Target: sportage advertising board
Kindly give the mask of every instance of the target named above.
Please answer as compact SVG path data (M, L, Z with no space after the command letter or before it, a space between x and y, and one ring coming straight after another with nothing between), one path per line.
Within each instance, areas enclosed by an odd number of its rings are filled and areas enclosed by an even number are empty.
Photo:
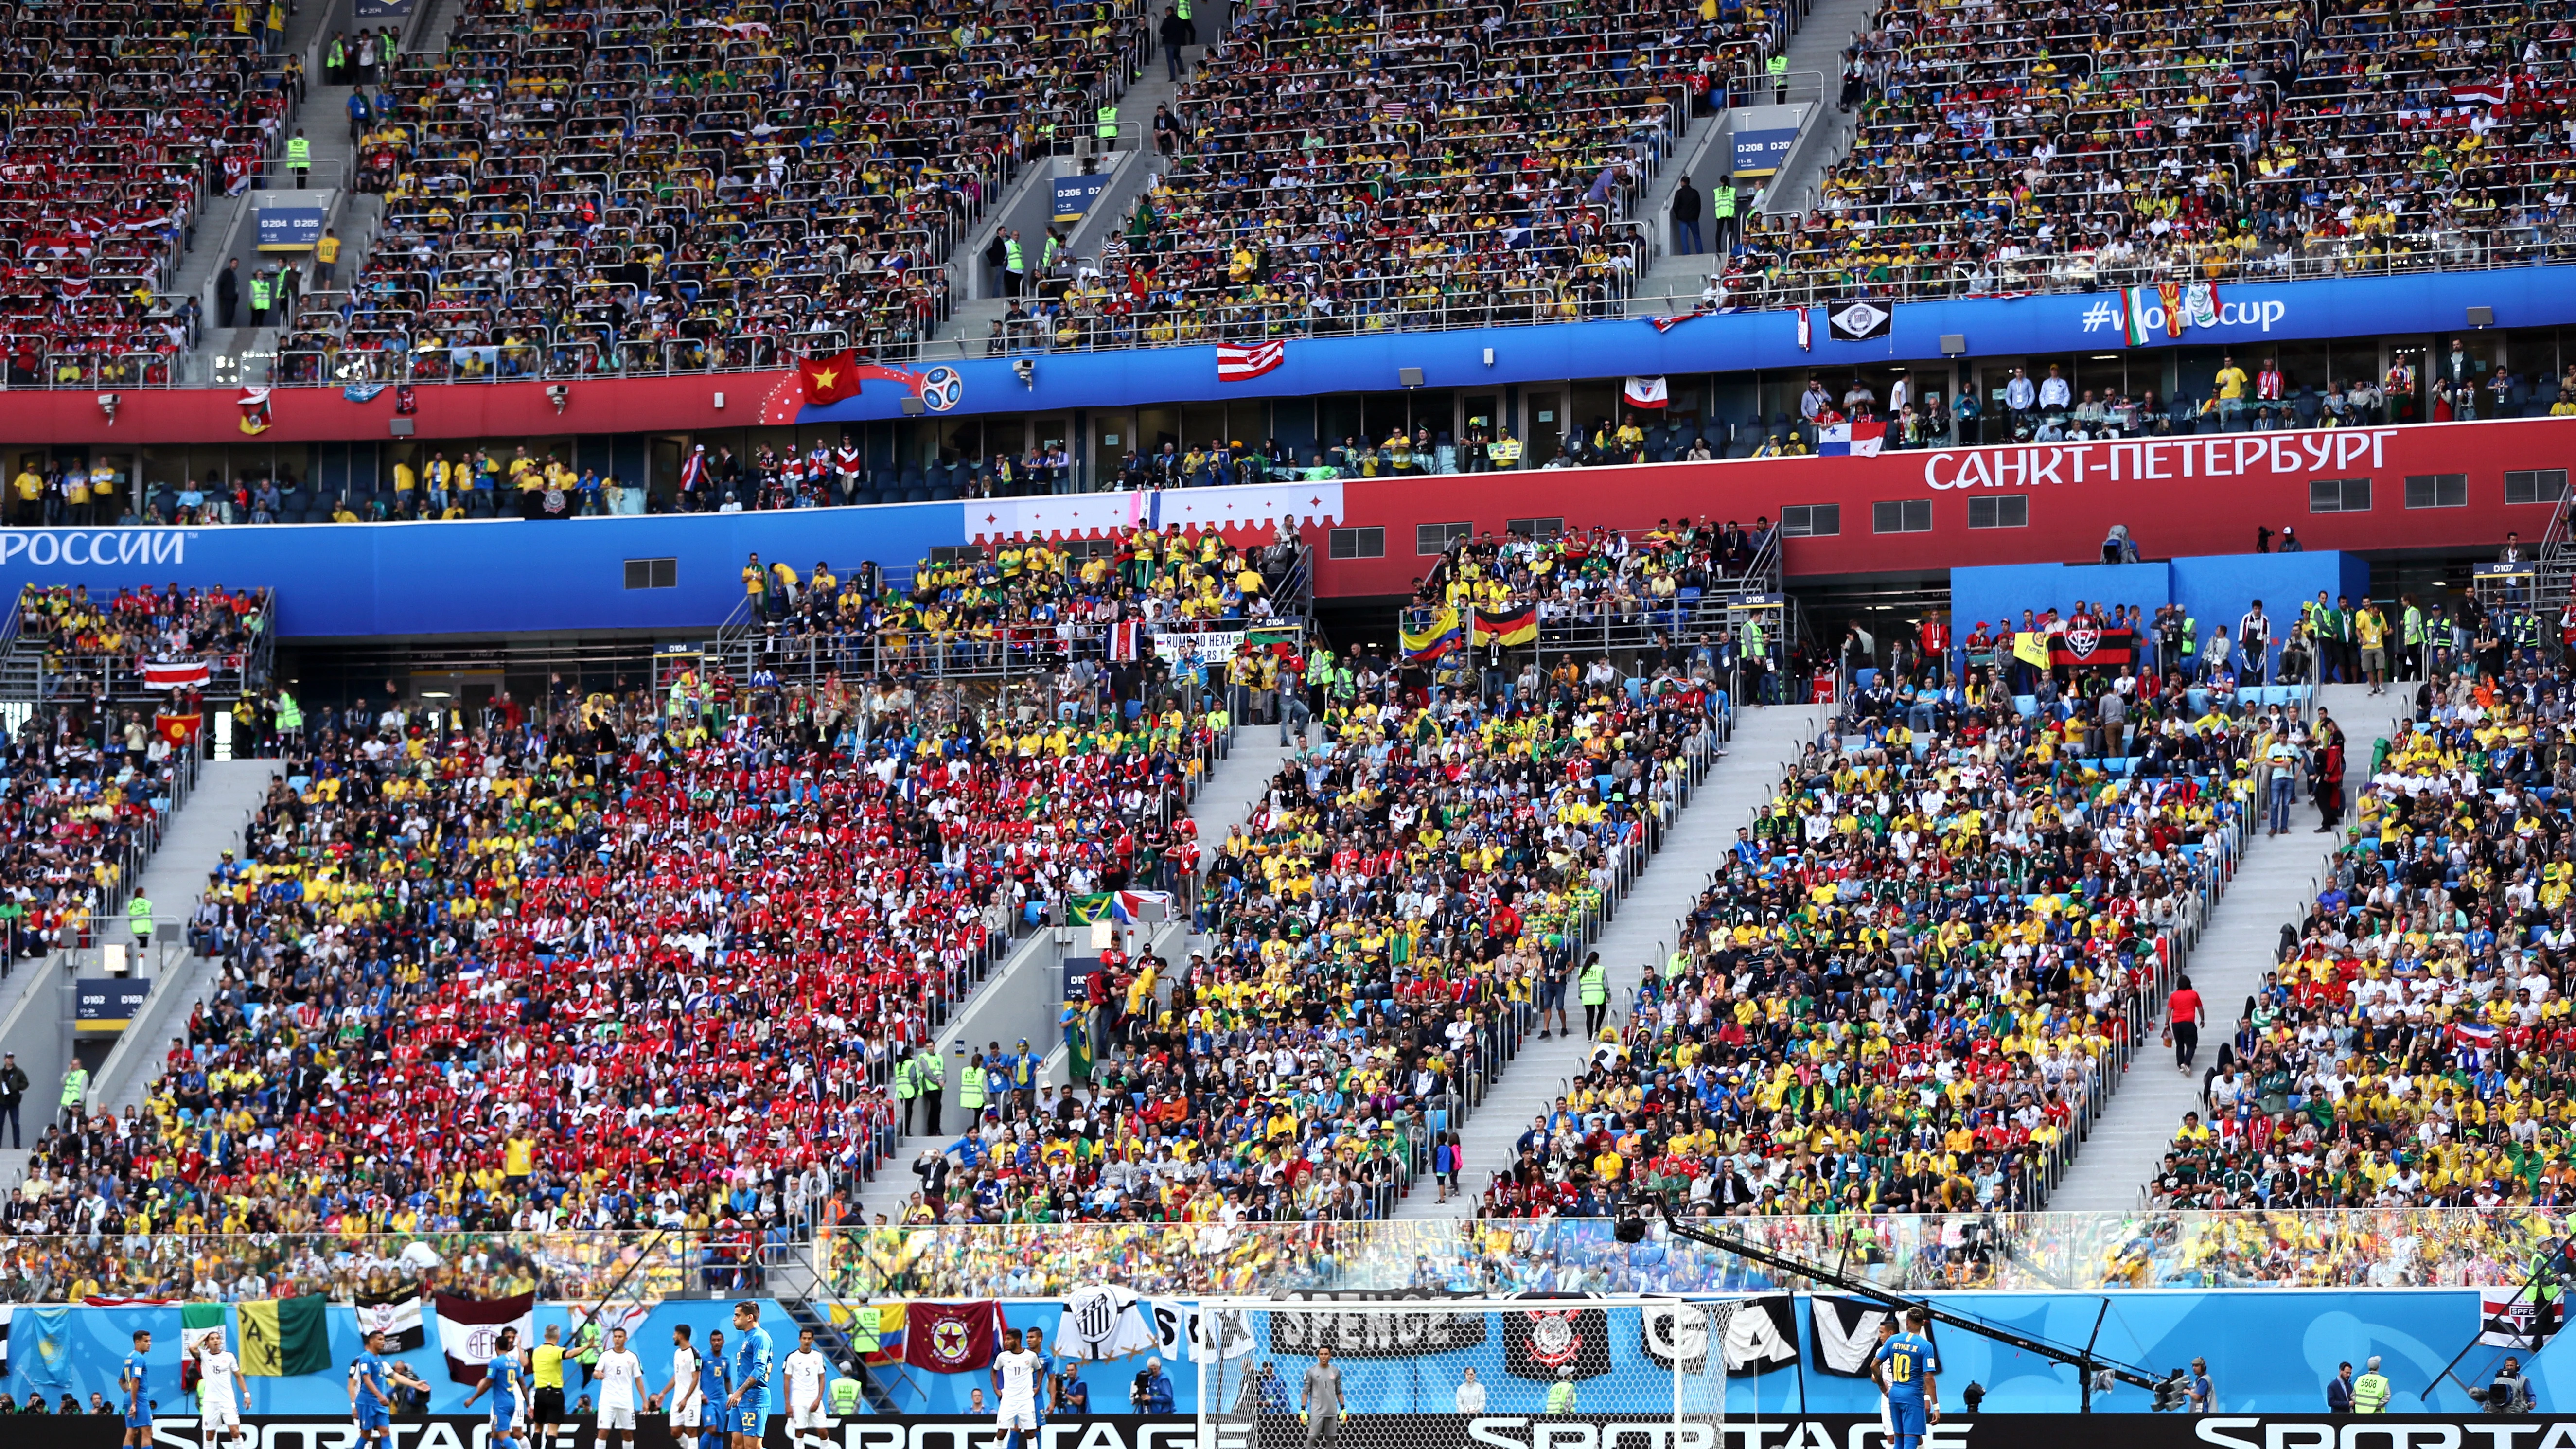
M2554 1417L2106 1414L1952 1414L1927 1433L1923 1449L2308 1449L2576 1449L2576 1420ZM1670 1415L1356 1415L1339 1424L1339 1442L1354 1449L1886 1449L1888 1441L1875 1414L1787 1415L1678 1422ZM1112 1415L1052 1419L1033 1436L1035 1449L1306 1449L1307 1425L1292 1412L1215 1419L1206 1443L1193 1416ZM1004 1436L988 1417L858 1417L836 1424L823 1438L836 1449L1004 1449ZM9 1419L9 1442L27 1449L112 1449L121 1442L122 1424L114 1415ZM360 1449L356 1428L345 1419L260 1416L244 1421L245 1449ZM390 1449L492 1449L489 1421L475 1415L397 1419L390 1433ZM193 1418L156 1424L158 1449L231 1449L229 1436L207 1434ZM591 1422L582 1420L551 1439L521 1438L530 1449L589 1449L598 1442ZM697 1449L673 1440L659 1415L638 1418L637 1449ZM800 1449L781 1416L772 1415L763 1441L767 1449Z

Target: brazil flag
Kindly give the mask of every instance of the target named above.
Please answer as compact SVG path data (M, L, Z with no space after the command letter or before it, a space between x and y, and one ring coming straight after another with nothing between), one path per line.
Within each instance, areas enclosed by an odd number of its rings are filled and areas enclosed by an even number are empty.
M243 1375L269 1377L326 1373L331 1367L326 1320L326 1299L318 1294L289 1299L237 1303L240 1344L238 1355Z

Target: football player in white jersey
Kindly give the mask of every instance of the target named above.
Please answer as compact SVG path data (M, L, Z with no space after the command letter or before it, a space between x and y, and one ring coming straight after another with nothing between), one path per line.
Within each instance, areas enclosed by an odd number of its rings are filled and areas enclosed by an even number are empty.
M1002 1335L1004 1351L996 1356L992 1368L997 1401L996 1428L1003 1436L998 1449L1034 1449L1038 1425L1037 1406L1039 1355L1023 1348L1020 1330L1005 1329Z
M227 1349L222 1328L204 1330L195 1341L199 1373L200 1425L202 1437L210 1445L226 1438L238 1449L248 1443L240 1421L239 1360Z
M782 1367L786 1388L787 1429L792 1444L828 1445L831 1421L827 1413L825 1392L830 1376L830 1362L815 1349L815 1332L811 1327L800 1330L798 1347L785 1358Z
M646 1390L639 1358L627 1346L627 1330L622 1326L610 1329L609 1345L588 1372L598 1382L597 1429L599 1439L605 1443L633 1444L637 1411Z
M649 1406L665 1411L671 1438L684 1449L695 1449L694 1439L702 1427L705 1405L700 1379L698 1355L693 1345L690 1325L681 1324L674 1327L671 1377L664 1390L649 1401Z

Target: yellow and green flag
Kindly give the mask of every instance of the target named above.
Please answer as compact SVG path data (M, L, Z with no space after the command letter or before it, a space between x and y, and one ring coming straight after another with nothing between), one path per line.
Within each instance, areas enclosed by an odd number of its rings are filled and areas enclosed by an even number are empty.
M237 1303L236 1307L240 1342L237 1355L244 1375L266 1377L295 1376L325 1373L331 1368L324 1296L313 1295L288 1299Z
M2050 654L2047 634L2036 631L2017 631L2014 637L2013 652L2016 658L2025 663L2044 669L2050 667Z

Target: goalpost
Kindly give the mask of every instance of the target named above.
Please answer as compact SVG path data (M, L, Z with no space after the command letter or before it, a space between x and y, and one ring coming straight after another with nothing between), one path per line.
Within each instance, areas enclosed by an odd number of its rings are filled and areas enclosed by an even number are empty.
M1632 1424L1642 1431L1618 1449L1727 1449L1728 1343L1741 1297L1454 1297L1202 1298L1189 1324L1189 1375L1196 1386L1197 1449L1456 1449L1501 1438L1529 1444L1529 1424L1551 1418ZM1316 1426L1307 1415L1309 1374L1328 1352L1341 1387L1339 1422ZM1489 1425L1470 1427L1475 1418L1520 1420L1520 1427Z

